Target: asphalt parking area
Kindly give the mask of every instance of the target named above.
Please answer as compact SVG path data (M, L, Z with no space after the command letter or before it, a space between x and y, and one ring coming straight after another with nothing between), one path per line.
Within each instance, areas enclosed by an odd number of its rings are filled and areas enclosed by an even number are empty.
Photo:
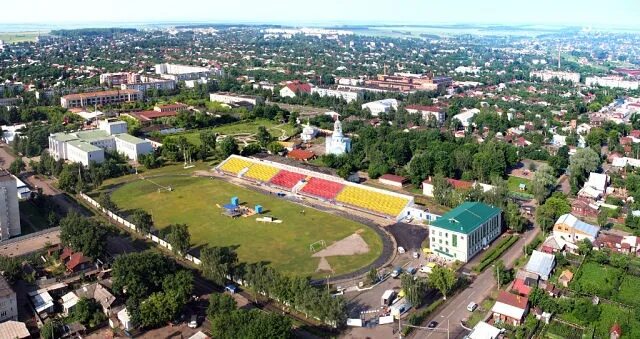
M415 250L419 250L423 241L428 235L428 228L425 226L421 226L405 223L397 223L387 227L387 229L394 237L399 247L403 247L406 251Z

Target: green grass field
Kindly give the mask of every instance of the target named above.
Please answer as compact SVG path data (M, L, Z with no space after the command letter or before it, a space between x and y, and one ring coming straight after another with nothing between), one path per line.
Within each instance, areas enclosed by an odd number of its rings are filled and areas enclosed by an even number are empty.
M620 269L609 266L605 266L594 262L585 262L580 269L580 276L571 283L576 287L579 287L582 292L589 293L608 298L614 293L614 289L617 285L617 279L622 275L622 271Z
M27 42L31 42L35 41L37 36L44 36L48 33L36 32L11 32L1 33L0 31L0 40L2 40L6 43L11 44L9 43Z
M510 176L509 175L507 184L508 186L508 190L512 192L521 193L531 194L532 193L531 188L531 181L528 179L518 177L514 176ZM527 186L526 187L525 191L521 191L518 186L522 183L523 183Z
M632 275L626 275L623 279L618 292L615 298L618 301L625 304L637 307L640 307L640 300L639 296L640 292L640 278Z
M318 277L327 273L316 274L319 258L313 258L309 249L310 244L319 240L324 240L328 246L358 231L369 246L370 251L363 255L326 257L335 274L347 273L362 267L372 262L381 254L382 242L378 235L366 226L350 220L278 199L273 196L261 194L218 179L202 178L183 176L165 176L151 179L158 184L172 187L174 191L158 193L156 185L148 181L136 180L118 187L112 194L112 198L122 211L141 208L152 214L157 228L161 229L173 223L186 223L189 227L193 246L209 245L214 246L238 246L236 250L241 261L248 262L266 261L271 263L273 267L287 274L311 275ZM232 196L238 196L241 202L251 207L258 204L263 206L268 214L282 220L283 224L258 223L254 217L242 217L234 219L222 215L222 210L215 205L227 204ZM299 213L304 209L305 213Z
M283 130L290 137L293 132L293 128L288 124L278 124L271 120L265 119L258 119L251 121L244 121L236 123L228 124L212 128L211 130L217 133L226 135L230 134L251 133L257 133L259 125L267 128L271 135L275 138L279 137L283 134ZM199 131L193 131L169 136L166 138L176 138L179 136L183 136L192 144L197 145L201 144Z

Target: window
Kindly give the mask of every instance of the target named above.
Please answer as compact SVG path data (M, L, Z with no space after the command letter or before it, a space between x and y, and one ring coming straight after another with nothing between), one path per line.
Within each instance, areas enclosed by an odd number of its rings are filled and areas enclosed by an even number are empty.
M448 240L447 242L446 240L445 245L447 245L448 247L449 243Z
M452 237L452 246L457 247L457 235L453 234Z

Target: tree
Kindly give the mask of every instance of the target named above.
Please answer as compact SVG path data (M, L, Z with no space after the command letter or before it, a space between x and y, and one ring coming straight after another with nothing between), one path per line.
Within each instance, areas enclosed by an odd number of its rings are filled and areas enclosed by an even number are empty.
M233 154L237 154L239 153L239 149L234 137L229 135L222 140L220 146L220 150L222 154L222 156L226 158Z
M507 227L515 232L522 232L524 229L526 224L525 220L520 213L519 208L517 204L510 201L507 203L507 207L505 211L506 223L507 221Z
M248 311L240 310L236 310L230 313L213 318L211 326L213 337L223 339L246 338L277 338L288 339L293 337L291 331L291 319L277 314L263 312L258 310L253 309Z
M200 138L202 146L206 153L206 155L211 155L216 150L217 134L214 132L210 130L205 130L200 133Z
M514 274L513 269L507 269L504 264L503 260L498 260L495 265L495 269L493 270L493 274L496 279L497 283L498 281L499 286L505 286L514 279Z
M60 337L59 328L60 324L59 324L58 320L49 318L45 322L40 330L40 335L42 339L55 339Z
M212 293L209 298L209 304L207 310L207 315L210 320L218 316L223 315L229 314L237 309L237 305L235 299L228 294Z
M184 255L186 254L190 247L190 234L188 228L186 224L176 224L169 227L170 231L167 237L168 243L172 245L172 250L175 254Z
M563 194L559 193L555 193L553 196L546 200L544 204L538 207L536 211L536 221L540 226L543 232L548 232L552 229L554 224L558 217L571 211L571 207L567 199Z
M453 189L449 183L444 177L440 175L436 175L433 179L433 194L435 199L438 204L443 205L448 205L450 198L451 192L452 194Z
M141 323L140 325L144 327L156 327L166 323L171 320L176 318L178 314L184 305L176 292L168 291L152 293L148 298L141 303L139 308Z
M434 287L439 290L442 295L444 300L446 300L447 295L451 290L456 282L455 273L450 269L445 267L437 266L433 268L432 272L429 276L429 280Z
M593 246L590 240L586 238L585 238L578 243L578 250L579 254L587 256L585 255L587 255L592 252Z
M256 135L256 139L261 146L261 147L266 148L267 144L272 140L272 136L264 126L259 126Z
M19 174L23 171L25 170L26 166L24 162L21 157L17 157L10 165L9 168L9 172L14 175L18 175Z
M150 232L153 225L152 215L141 209L136 209L133 213L131 218L131 222L136 226L137 231L143 234L146 234Z
M119 210L116 204L111 199L111 195L105 192L102 192L98 197L97 202L104 208L112 212L117 214L118 210Z
M538 204L542 204L549 194L552 188L555 186L556 180L553 169L549 166L543 163L537 170L534 174L532 181L532 190L534 196L538 202Z
M201 250L201 260L202 262L201 267L204 276L221 286L226 282L227 276L233 277L234 270L238 260L237 255L234 250L228 247L209 247Z
M428 285L427 280L423 279L416 279L412 276L407 274L401 275L401 287L404 292L407 299L413 306L418 307L421 305L422 301L426 295Z
M596 171L600 166L601 162L600 156L591 148L579 148L576 152L570 159L569 163L568 170L572 179L572 184L576 186L581 186L588 174L588 173Z
M23 272L21 263L22 261L16 257L0 256L0 271L2 275L11 285L22 278Z
M87 327L92 328L104 322L107 318L105 314L103 313L101 305L97 301L93 299L81 298L78 302L73 308L70 314L71 318Z
M379 279L378 273L375 267L372 267L368 273L367 276L369 280L370 283L373 284L377 283Z
M112 266L113 290L120 294L126 293L127 296L135 298L137 300L142 300L152 293L161 290L162 285L166 276L175 272L175 266L174 262L169 260L159 253L151 251L130 253L117 256Z
M285 149L279 142L275 141L274 142L270 142L267 146L267 150L268 150L270 154L279 154L279 153L284 151Z
M103 253L106 240L107 231L96 221L82 216L77 213L72 211L64 218L60 222L60 239L62 243L77 252L81 252L85 255L94 259L100 257Z
M606 208L601 208L601 210L598 214L597 219L598 224L600 227L604 227L608 222L608 209Z
M189 299L193 291L194 283L194 278L192 272L188 270L183 269L178 271L174 274L167 275L164 279L162 283L162 290L168 292L175 292L180 299L182 303L186 303Z

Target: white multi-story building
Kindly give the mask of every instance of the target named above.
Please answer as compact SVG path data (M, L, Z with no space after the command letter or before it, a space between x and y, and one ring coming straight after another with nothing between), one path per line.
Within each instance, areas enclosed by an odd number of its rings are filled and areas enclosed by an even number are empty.
M599 86L613 88L620 88L634 90L639 88L640 82L638 81L625 80L623 77L617 76L609 76L607 77L587 77L585 81L585 85L592 87Z
M534 71L530 72L530 78L538 78L545 82L550 81L553 79L557 79L561 81L568 81L578 84L580 81L580 73L570 72L557 71L547 70L542 70L538 71Z
M210 93L210 101L214 102L218 102L228 104L234 104L249 103L255 106L256 105L263 102L262 97L256 96L242 95L225 92L220 92L216 93Z
M0 323L11 320L18 320L18 316L17 299L15 291L12 289L4 277L0 274Z
M348 103L353 102L351 101L356 101L363 98L363 91L359 90L347 89L333 89L329 88L311 87L311 94L317 93L319 96L324 97L326 96L340 98L344 100Z
M134 83L124 83L119 86L123 90L131 89L140 91L145 92L152 89L161 90L174 90L176 85L176 81L171 79L158 79L147 77L141 77L141 81Z
M223 72L222 69L184 65L164 63L155 65L155 72L163 78L178 81L195 80L203 78L208 79L213 76L222 76Z
M102 105L125 102L142 100L144 96L142 91L130 89L126 89L124 90L114 90L106 91L71 94L61 97L61 106L64 108L68 108L83 107L97 105Z
M408 113L415 114L421 114L424 121L428 121L434 119L438 124L442 124L445 119L445 115L444 111L441 107L431 106L411 105L404 107Z
M143 140L127 134L127 124L123 121L113 121L105 120L99 122L99 129L66 133L58 133L49 135L49 151L55 159L62 159L80 163L87 166L92 162L100 163L105 160L104 150L114 150L132 160L137 161L139 156L151 153L154 149L149 141Z
M457 260L463 262L467 262L474 256L487 246L502 233L501 209L478 202L465 202L436 220L432 222L429 226L430 249L439 256L448 260Z
M398 101L395 99L384 99L380 100L371 102L363 104L361 108L364 110L368 108L373 116L377 116L381 113L387 113L392 110L398 110Z
M19 210L16 180L10 173L3 169L0 169L0 241L6 240L10 238L21 234L20 215ZM2 309L0 305L0 310Z

